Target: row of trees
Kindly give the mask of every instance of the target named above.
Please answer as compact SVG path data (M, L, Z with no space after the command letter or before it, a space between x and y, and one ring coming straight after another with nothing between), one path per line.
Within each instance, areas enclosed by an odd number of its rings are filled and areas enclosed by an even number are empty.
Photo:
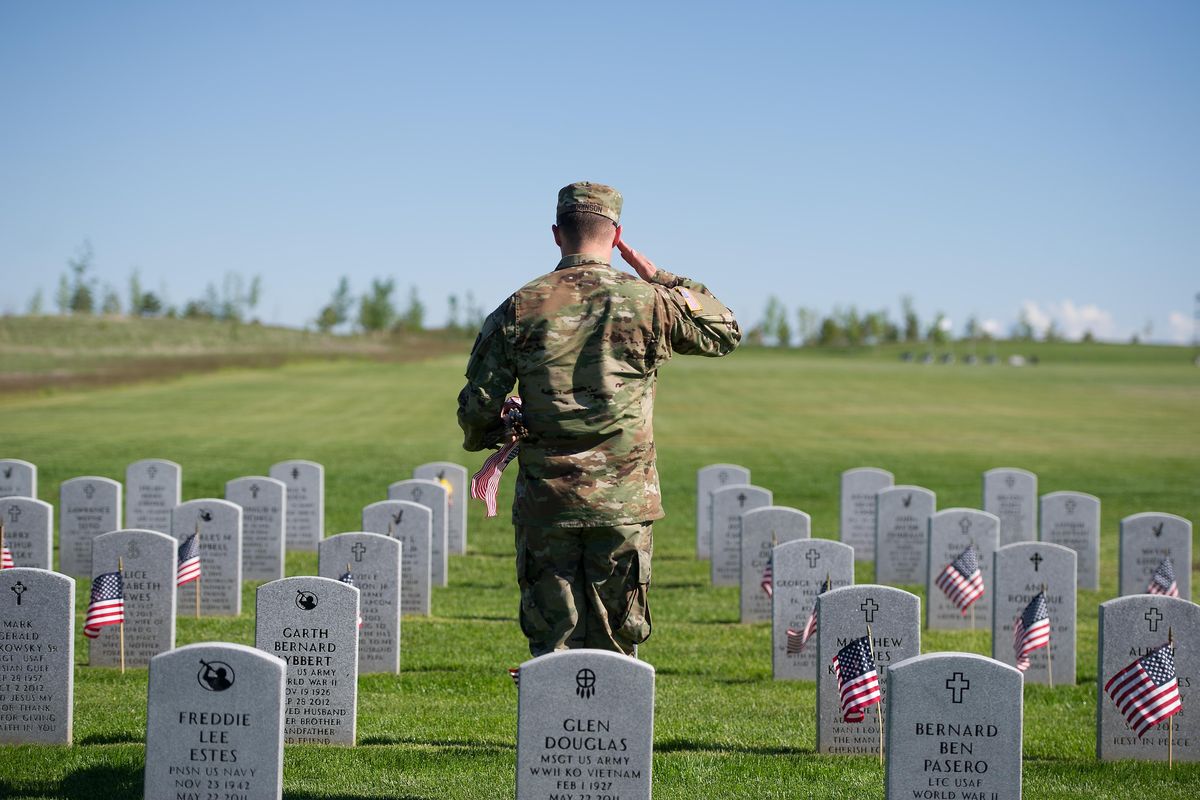
M349 277L343 276L339 281L328 303L321 308L316 319L317 328L323 332L331 332L350 327L366 332L394 331L399 332L425 329L426 309L415 286L410 286L407 299L401 308L392 298L397 286L392 278L374 278L367 291L357 298L351 293ZM454 294L449 296L446 329L453 331L471 331L479 329L485 314L470 291L462 298Z

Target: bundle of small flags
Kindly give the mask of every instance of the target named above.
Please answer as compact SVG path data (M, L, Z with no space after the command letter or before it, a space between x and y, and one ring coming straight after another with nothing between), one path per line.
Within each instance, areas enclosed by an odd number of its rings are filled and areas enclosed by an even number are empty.
M803 631L799 632L791 628L787 628L787 646L786 651L788 655L795 655L801 653L804 647L817 630L818 624L816 600ZM831 589L831 576L827 575L819 590L818 595L823 594Z
M1030 666L1029 654L1035 650L1048 646L1050 639L1050 622L1045 592L1041 591L1034 597L1014 622L1013 645L1017 669L1023 672Z
M197 533L194 533L182 542L178 548L177 571L177 586L182 586L201 577L201 563L198 546Z
M11 550L6 546L0 548L0 569L6 569L15 568L15 562Z
M1179 592L1172 561L1169 557L1165 557L1155 570L1147 589L1148 594L1162 595L1170 597L1179 597Z
M936 580L936 584L959 609L961 614L965 615L969 607L984 594L985 589L982 573L979 566L979 556L973 546L969 546L963 552L944 568Z
M84 625L84 636L93 639L99 637L101 628L110 625L120 624L124 622L123 579L119 570L97 576L92 583L91 594Z
M520 668L514 667L507 670L510 677L513 681L515 685L519 688L519 678Z
M343 583L354 587L354 580L348 564L347 567L347 571L338 578ZM361 628L363 624L363 619L360 612L357 617L357 627Z
M1174 662L1173 643L1168 642L1119 671L1106 682L1104 690L1125 717L1128 725L1140 738L1153 727L1180 712L1182 707Z
M876 667L868 637L864 636L850 642L839 651L832 661L840 690L843 721L851 723L862 722L865 717L865 709L881 702L881 691Z
M520 397L510 397L505 400L500 413L501 418L505 426L505 436L508 441L495 453L488 457L479 471L471 479L471 497L485 502L488 517L495 517L497 513L497 497L500 478L504 470L519 454L519 441L524 435L523 420Z
M768 597L773 597L773 553L768 559L765 566L761 581L761 587Z

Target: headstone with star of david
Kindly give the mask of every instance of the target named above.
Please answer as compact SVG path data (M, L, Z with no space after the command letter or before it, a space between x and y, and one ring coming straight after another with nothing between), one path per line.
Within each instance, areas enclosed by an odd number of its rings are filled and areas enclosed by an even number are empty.
M434 480L447 489L447 553L454 555L466 554L467 540L467 511L469 495L468 473L464 466L450 462L431 462L414 468L413 478L418 479Z
M913 657L892 665L888 670L890 687L885 710L886 741L885 796L888 800L909 800L926 797L1018 800L1021 796L1023 724L1023 683L1021 674L1011 666L974 653L938 652Z
M874 561L876 508L878 492L894 485L894 475L889 471L872 467L861 467L844 471L841 476L840 495L840 540L854 548L855 558L859 561Z
M833 589L854 584L854 552L848 544L825 539L798 539L777 545L774 551L773 571L774 585L772 604L772 655L774 680L817 680L816 639L811 636L797 652L795 646L789 650L788 629L802 635L815 608L817 595L828 577Z
M201 578L177 588L177 616L195 616L195 595L199 584L200 616L239 616L241 612L242 550L242 507L236 504L222 499L204 498L189 501L178 506L173 510L171 532L177 543L182 543L199 530L198 546L201 570Z
M993 555L998 546L1000 520L990 513L968 508L954 508L939 511L930 518L929 550L926 586L926 627L931 630L989 629L991 621L991 608L995 589L993 577ZM983 578L984 592L964 613L936 583L948 567L971 545L975 550L978 567Z
M526 661L520 666L518 698L516 798L582 797L651 800L655 671L649 664L621 654L591 649L558 651Z
M70 577L46 570L25 567L0 570L0 636L7 647L0 650L0 744L71 744L73 715L75 581Z
M94 540L92 578L122 568L124 591L124 628L125 666L130 667L147 667L152 658L175 647L176 631L176 598L177 542L172 536L155 531L126 529L103 534ZM98 638L87 639L89 666L118 667L121 662L119 625L100 628Z
M11 496L0 499L0 522L3 526L3 544L10 549L15 565L49 570L52 565L53 543L53 507L44 501L22 496Z
M878 494L875 533L875 579L877 583L893 585L925 583L927 569L929 521L936 510L936 495L930 490L918 486L902 485L883 489Z
M9 497L18 497L37 498L37 466L25 460L5 458L0 460L0 498Z
M400 673L401 638L402 544L399 540L381 534L365 532L347 532L328 537L321 542L319 549L318 576L342 581L348 569L354 586L360 590L360 614L362 624L358 631L358 673Z
M1013 646L1013 629L1017 618L1044 586L1050 623L1050 644L1028 654L1030 665L1024 674L1024 682L1050 685L1053 677L1053 685L1074 685L1076 681L1076 632L1077 598L1076 555L1074 551L1060 545L1038 542L1022 542L1000 547L994 554L994 580L996 585L992 617L992 658L1015 667L1016 657Z
M983 508L1001 519L1000 546L1025 541L1035 541L1037 532L1037 475L1027 470L1015 468L994 468L983 473Z
M867 635L869 625L882 694L886 703L888 689L887 666L920 654L920 597L897 588L873 584L840 587L818 596L817 662L817 752L824 754L851 755L873 755L878 753L879 734L878 719L873 709L867 709L863 722L851 723L843 721L838 683L832 660L841 648L853 640Z
M1167 761L1168 729L1173 729L1173 758L1181 762L1200 762L1200 717L1191 712L1200 705L1200 606L1182 599L1148 594L1139 594L1114 598L1099 605L1098 636L1096 756L1103 761L1129 759L1151 761ZM1103 689L1111 677L1140 658L1167 643L1169 634L1175 643L1173 652L1176 675L1183 712L1175 716L1172 723L1164 722L1153 727L1140 738L1128 725L1124 716Z
M275 580L285 576L285 532L287 505L287 487L282 481L262 476L248 476L227 481L225 488L225 499L242 507L242 580Z
M1078 492L1060 491L1043 495L1040 500L1039 519L1041 541L1063 545L1075 551L1078 559L1078 589L1099 590L1100 544L1100 499L1092 495Z
M696 558L702 560L708 560L711 555L712 533L712 492L725 486L734 485L749 485L751 481L751 472L747 468L732 464L712 464L697 470L696 523Z
M747 485L725 486L713 492L713 535L710 553L710 573L712 586L736 586L740 584L741 564L742 516L749 511L771 505L772 493L764 488Z
M1191 600L1192 522L1174 514L1147 512L1124 517L1120 523L1119 554L1119 595L1147 593L1152 576L1166 557L1171 559L1180 599Z
M431 586L446 586L448 577L447 524L447 495L445 487L436 481L419 479L408 479L391 484L388 488L388 499L412 502L430 508L432 532L430 551L431 557Z
M401 543L401 610L403 614L428 616L431 612L431 572L432 512L428 507L408 501L389 500L373 503L363 508L361 525L363 531L390 536Z
M60 488L59 519L59 565L62 573L76 577L90 576L92 540L97 536L122 527L122 487L119 482L99 476L85 476L64 481Z
M288 460L271 465L268 475L283 482L287 488L285 520L285 545L287 550L315 551L324 535L324 516L325 486L323 465L309 460Z
M771 621L771 597L762 587L765 570L775 545L798 539L810 538L811 520L807 513L794 508L779 506L767 506L746 512L742 517L742 526L740 568L740 618L742 623Z
M125 503L124 526L129 529L152 530L169 534L171 512L181 501L181 483L182 471L179 464L165 459L146 459L129 464L126 469L125 484Z
M266 583L258 588L256 598L255 647L287 661L287 688L284 733L285 744L331 744L354 746L356 738L358 653L357 642L357 622L360 594L357 588L338 580L311 576L296 576Z

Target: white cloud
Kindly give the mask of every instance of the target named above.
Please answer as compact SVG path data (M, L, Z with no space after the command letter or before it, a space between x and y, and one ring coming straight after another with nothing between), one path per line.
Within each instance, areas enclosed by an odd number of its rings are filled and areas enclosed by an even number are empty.
M1070 298L1057 303L1048 303L1044 306L1029 300L1023 302L1021 308L1037 335L1042 335L1053 321L1058 329L1059 333L1069 339L1079 339L1089 331L1098 339L1115 339L1118 334L1112 313L1092 304L1078 305Z
M1175 343L1184 344L1189 343L1193 335L1194 325L1193 320L1188 317L1185 313L1177 311L1173 311L1168 314L1168 332L1169 341Z
M981 330L988 335L995 337L999 337L1002 333L1003 329L1001 323L995 319L986 319L981 324Z
M1043 309L1035 301L1025 300L1021 306L1021 311L1025 318L1031 325L1035 333L1040 334L1044 332L1051 322L1051 316L1049 312Z

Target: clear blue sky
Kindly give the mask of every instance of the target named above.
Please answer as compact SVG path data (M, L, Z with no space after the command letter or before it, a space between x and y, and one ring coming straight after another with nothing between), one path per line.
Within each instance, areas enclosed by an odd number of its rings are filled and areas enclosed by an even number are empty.
M910 293L924 317L943 310L958 328L972 314L1007 329L1022 308L1121 339L1151 323L1155 340L1190 339L1192 303L1200 277L1200 2L510 4L9 2L0 8L0 311L21 311L38 286L50 297L68 258L90 237L99 278L124 290L132 267L179 304L231 271L264 276L263 319L298 325L311 321L343 273L360 292L375 275L418 286L434 323L444 318L447 295L471 289L487 308L558 260L549 232L557 188L579 178L611 183L624 192L626 238L666 268L703 280L748 323L758 319L771 292L789 306L890 308Z

